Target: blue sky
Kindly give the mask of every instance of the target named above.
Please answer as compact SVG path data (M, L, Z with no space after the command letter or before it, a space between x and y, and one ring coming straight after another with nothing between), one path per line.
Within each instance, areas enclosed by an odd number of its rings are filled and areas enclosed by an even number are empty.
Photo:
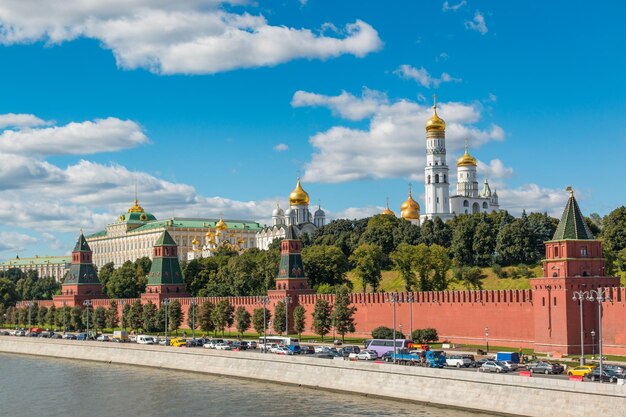
M192 0L180 6L164 0L67 1L65 11L48 0L31 1L7 0L0 4L0 219L0 257L68 252L78 230L97 231L130 205L137 181L141 205L159 217L184 216L244 218L267 222L276 199L284 206L299 174L313 202L320 201L331 217L360 217L379 211L389 195L391 208L398 212L411 181L418 196L423 192L424 122L429 116L433 93L438 95L441 116L448 122L448 162L453 171L467 137L473 155L480 160L479 174L499 190L501 206L517 214L523 209L560 214L567 195L563 188L572 184L584 211L605 214L624 203L624 191L617 185L626 146L624 68L624 6L611 2L388 1L384 2L297 0L222 3L215 0Z

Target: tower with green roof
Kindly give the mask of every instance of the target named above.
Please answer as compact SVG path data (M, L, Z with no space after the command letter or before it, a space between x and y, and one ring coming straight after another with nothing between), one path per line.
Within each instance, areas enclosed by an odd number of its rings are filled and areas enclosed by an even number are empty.
M600 288L619 286L619 278L606 276L605 261L602 252L602 242L594 237L588 226L576 200L572 188L568 187L569 197L559 223L552 240L545 242L545 258L543 262L543 277L531 279L533 306L535 322L535 350L542 352L558 352L566 354L580 353L581 348L580 302L573 299L574 292L594 290ZM591 350L591 330L597 330L597 309L593 303L584 301L582 305L583 311L583 331L587 350Z
M158 306L164 298L190 297L187 292L179 262L177 244L168 232L164 231L158 238L153 247L153 256L152 265L147 277L148 281L145 292L141 297L146 303L149 299Z

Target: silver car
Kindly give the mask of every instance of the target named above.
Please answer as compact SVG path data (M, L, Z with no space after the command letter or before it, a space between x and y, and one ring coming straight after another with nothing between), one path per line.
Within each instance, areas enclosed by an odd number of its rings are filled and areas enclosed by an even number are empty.
M478 368L479 373L480 372L486 372L505 373L508 371L505 366L500 363L501 362L493 361L485 361L482 366Z

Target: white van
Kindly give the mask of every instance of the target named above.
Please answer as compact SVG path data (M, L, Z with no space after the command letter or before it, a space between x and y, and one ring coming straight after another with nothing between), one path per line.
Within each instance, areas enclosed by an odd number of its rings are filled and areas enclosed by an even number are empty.
M136 339L136 341L138 344L149 345L153 345L155 344L155 340L154 337L146 335L138 335Z

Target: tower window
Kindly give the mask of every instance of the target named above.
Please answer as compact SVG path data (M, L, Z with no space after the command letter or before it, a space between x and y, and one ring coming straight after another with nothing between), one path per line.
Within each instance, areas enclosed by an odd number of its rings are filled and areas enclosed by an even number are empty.
M587 255L587 248L586 246L582 246L581 249L581 255L582 257L586 257Z
M558 247L554 247L554 257L557 258L559 257L559 252Z
M427 177L427 183L430 184L431 182L431 177L429 174Z
M435 183L439 183L439 174L436 174L435 177Z
M464 200L463 205L463 207L469 207L469 202L466 200Z
M444 176L443 182L446 183L447 183L447 176L445 173L444 175L443 178Z

